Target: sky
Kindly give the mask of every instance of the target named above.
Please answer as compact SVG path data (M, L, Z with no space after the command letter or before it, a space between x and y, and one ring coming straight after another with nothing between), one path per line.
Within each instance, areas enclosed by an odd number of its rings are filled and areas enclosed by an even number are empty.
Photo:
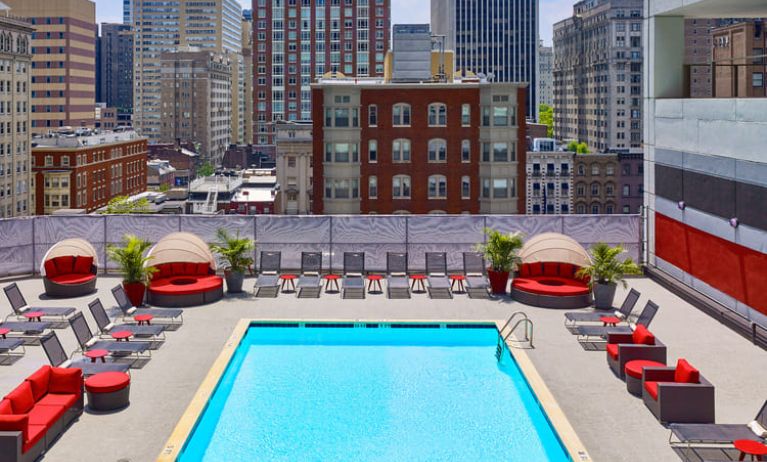
M554 23L572 14L572 5L576 0L540 0L540 35L546 45L551 45L552 27ZM430 23L430 0L392 0L392 6L393 24L414 23ZM99 23L106 22L122 22L122 0L95 0L97 20ZM244 8L251 8L252 0L240 0Z

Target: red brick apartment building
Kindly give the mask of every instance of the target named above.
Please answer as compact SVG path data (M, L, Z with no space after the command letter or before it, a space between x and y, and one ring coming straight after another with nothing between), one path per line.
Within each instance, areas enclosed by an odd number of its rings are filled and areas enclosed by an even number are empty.
M148 141L132 130L96 133L90 130L81 129L76 132L65 129L49 136L33 138L32 154L36 188L36 215L52 214L56 209L83 209L88 213L106 205L114 196L131 195L146 191L147 183L147 163Z
M381 79L322 79L312 86L313 116L314 214L471 213L523 213L525 204L526 110L526 89L524 84L490 83L474 78L449 82L415 83L386 82Z

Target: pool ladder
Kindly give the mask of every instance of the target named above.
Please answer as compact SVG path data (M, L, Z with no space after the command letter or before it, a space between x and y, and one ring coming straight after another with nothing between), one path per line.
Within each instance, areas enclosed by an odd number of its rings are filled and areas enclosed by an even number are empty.
M511 339L515 342L527 344L527 348L533 348L533 337L534 325L525 312L518 311L513 313L499 331L498 340L496 351L496 358L500 361L504 348L507 344L507 341L520 325L524 326L523 334L523 338L519 339ZM522 348L523 346L515 344L511 345L515 347ZM516 319L516 323L512 324Z

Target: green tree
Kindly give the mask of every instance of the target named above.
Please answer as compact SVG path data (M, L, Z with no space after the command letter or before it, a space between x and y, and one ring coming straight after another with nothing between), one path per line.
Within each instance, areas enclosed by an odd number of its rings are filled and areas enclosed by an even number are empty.
M101 213L106 214L142 214L151 213L150 202L145 197L135 201L130 201L128 196L116 196L109 201L105 210Z
M170 186L169 185L164 183L159 186L159 191L162 192L167 192L170 188Z
M215 169L213 165L211 163L207 162L206 162L197 169L197 176L200 177L211 176L215 173Z
M539 110L539 122L547 126L547 136L552 137L554 132L553 129L553 107L545 104L541 104Z
M587 154L591 152L588 147L588 145L584 142L579 142L574 140L567 143L567 150L571 152L575 152L579 154Z

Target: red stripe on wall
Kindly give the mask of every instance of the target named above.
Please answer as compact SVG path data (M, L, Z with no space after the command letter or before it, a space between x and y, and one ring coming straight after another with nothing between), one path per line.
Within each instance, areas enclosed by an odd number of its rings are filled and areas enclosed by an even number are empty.
M767 275L767 255L697 229L658 213L655 213L655 254L660 258L724 293L767 315Z

